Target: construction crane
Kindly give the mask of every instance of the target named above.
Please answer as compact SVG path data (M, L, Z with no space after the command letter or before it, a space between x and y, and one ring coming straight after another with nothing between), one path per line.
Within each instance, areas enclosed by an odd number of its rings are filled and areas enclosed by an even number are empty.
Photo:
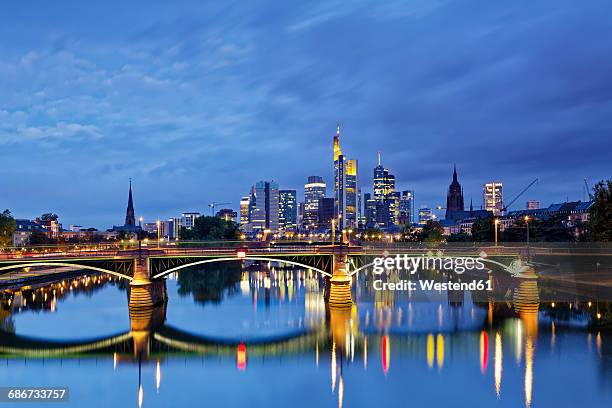
M584 178L584 182L585 188L586 193L591 201L594 199L593 195L589 186L586 178Z
M536 178L513 198L510 202L510 203L503 207L501 211L503 213L505 213L509 207L533 185L538 182L538 178Z
M215 214L215 208L222 205L227 205L231 204L230 202L226 202L222 203L218 202L212 202L207 205L211 208L211 215L214 216Z

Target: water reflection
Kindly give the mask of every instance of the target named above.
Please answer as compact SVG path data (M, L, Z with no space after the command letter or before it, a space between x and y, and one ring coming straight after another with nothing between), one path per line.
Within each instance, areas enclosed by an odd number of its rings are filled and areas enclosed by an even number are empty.
M44 285L2 291L0 305L0 352L10 369L20 361L62 361L62 365L35 366L37 370L53 373L77 389L83 376L101 378L118 388L115 402L125 406L126 399L139 406L168 406L180 390L195 389L199 386L190 379L211 373L206 384L210 401L247 402L233 380L252 390L262 386L271 373L279 384L291 385L291 373L302 373L309 390L309 399L323 405L358 406L364 393L374 393L378 403L393 403L409 381L414 382L410 396L417 407L441 387L448 390L447 403L487 405L497 403L506 406L564 403L567 393L552 379L544 377L536 383L534 377L553 371L572 369L574 386L583 388L590 406L605 405L612 400L612 390L598 388L592 377L601 376L604 383L611 381L609 337L602 331L591 332L588 327L610 308L607 303L582 299L569 302L542 302L538 280L517 281L507 302L498 302L469 291L418 294L370 292L367 275L354 285L356 304L351 308L326 308L323 296L324 279L307 270L278 268L268 264L228 266L184 271L168 280L169 304L147 310L129 311L123 285L105 275L68 279ZM130 321L119 334L107 321L91 319L90 328L108 328L108 336L79 336L83 329L68 325L60 328L65 338L49 340L49 331L29 332L27 320L45 321L49 315L66 313L68 308L91 314L90 304L103 293L109 308L122 308ZM71 362L108 358L109 371L83 366L73 367ZM15 377L22 383L35 376L31 362ZM222 396L222 391L234 393L232 397ZM280 386L275 392L282 396L284 392ZM85 402L87 395L75 396ZM97 304L105 314L104 304Z

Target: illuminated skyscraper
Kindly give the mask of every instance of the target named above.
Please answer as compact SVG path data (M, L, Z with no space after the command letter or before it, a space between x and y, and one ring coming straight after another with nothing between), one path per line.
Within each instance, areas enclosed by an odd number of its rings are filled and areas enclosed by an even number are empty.
M278 231L279 225L279 198L278 183L275 182L259 181L252 187L250 200L251 206L251 222L253 231L264 230Z
M503 207L503 187L502 182L489 182L484 184L483 189L483 202L485 210L493 212L494 215L501 215Z
M407 191L402 191L400 199L399 208L399 224L404 225L411 225L414 221L414 191L410 190L405 190Z
M399 224L399 213L400 195L395 192L395 176L390 174L389 170L384 168L381 163L381 156L379 151L378 156L378 164L374 169L373 187L375 207L374 213L375 222L381 227L391 227Z
M347 160L345 170L345 225L348 227L356 227L360 215L359 203L358 174L358 164L357 160Z
M250 197L246 196L241 198L240 203L240 225L248 224L249 220L249 215Z
M340 132L340 127L338 124L337 132L334 136L333 143L334 165L334 216L338 221L339 228L343 228L345 220L345 158L341 150L339 142Z
M279 198L279 214L278 219L280 231L295 231L297 228L297 197L296 190L279 190L278 194Z
M304 207L303 222L304 226L312 230L318 225L318 210L320 198L324 198L326 195L326 185L322 177L318 176L309 176L304 187L304 199L305 197Z

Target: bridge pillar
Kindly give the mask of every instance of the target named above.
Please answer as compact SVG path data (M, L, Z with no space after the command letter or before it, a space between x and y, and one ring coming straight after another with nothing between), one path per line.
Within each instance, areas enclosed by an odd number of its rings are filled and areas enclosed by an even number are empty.
M133 279L131 282L128 290L129 296L129 305L130 309L135 308L149 308L167 302L167 296L165 280L155 281L150 281L149 265L148 258L141 263L135 258Z
M329 305L338 308L351 308L353 304L351 289L351 285L352 279L349 277L347 269L347 252L346 247L340 246L334 251L333 260L333 273L326 286L326 294L325 299Z

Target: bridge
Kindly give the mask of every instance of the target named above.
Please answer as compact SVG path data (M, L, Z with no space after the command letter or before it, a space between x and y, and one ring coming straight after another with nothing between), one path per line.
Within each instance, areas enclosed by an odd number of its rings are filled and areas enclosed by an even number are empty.
M21 269L50 267L55 268L62 267L106 273L129 281L129 308L150 307L165 302L167 298L164 285L160 284L168 275L193 266L226 262L276 262L284 265L305 268L323 276L326 281L326 302L332 306L350 308L352 304L351 285L354 275L372 266L374 257L391 256L402 254L454 257L477 256L487 252L485 261L492 267L500 268L517 277L525 271L525 265L521 261L523 248L492 248L468 247L427 249L419 246L393 245L301 245L291 244L279 245L245 242L238 246L224 245L212 248L204 243L192 243L186 242L140 247L112 244L92 247L82 246L61 246L38 248L33 250L15 249L0 253L0 274Z

